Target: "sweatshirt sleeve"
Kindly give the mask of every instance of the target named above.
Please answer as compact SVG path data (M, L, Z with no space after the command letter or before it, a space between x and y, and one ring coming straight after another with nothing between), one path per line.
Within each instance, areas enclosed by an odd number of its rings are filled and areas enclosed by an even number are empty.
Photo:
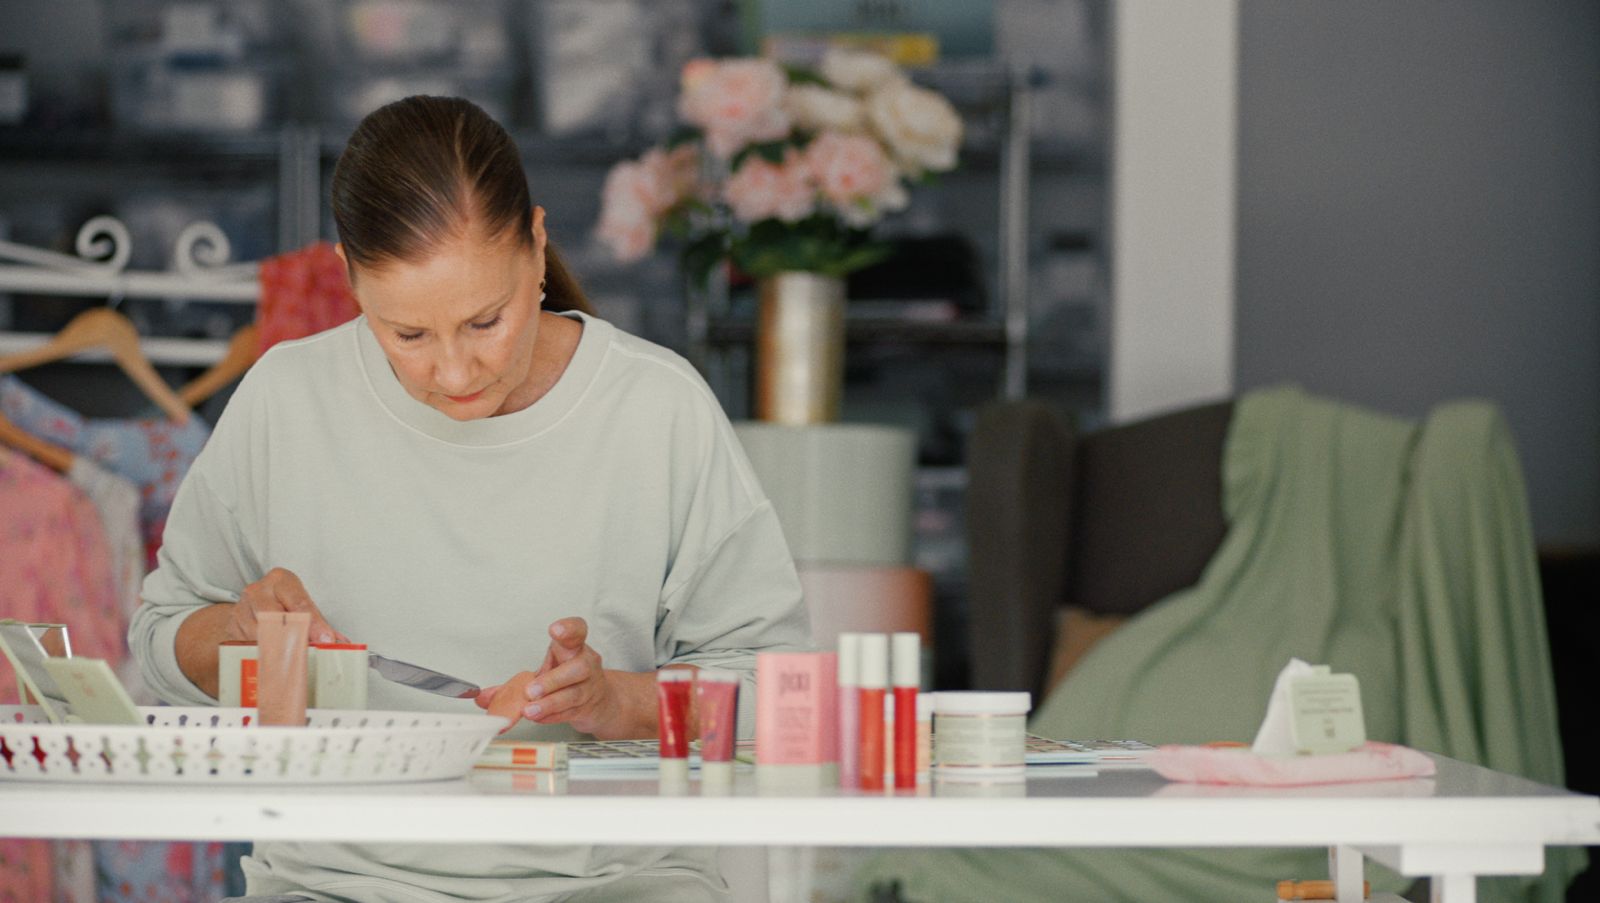
M248 439L254 406L250 404L253 372L239 387L210 439L182 482L168 516L155 568L143 582L140 605L129 622L129 648L146 682L161 699L174 704L213 705L215 701L186 677L177 663L175 644L179 626L191 613L210 604L236 602L245 586L261 577L262 569L250 546L237 507L241 487L250 481L240 473L249 457Z
M663 589L656 633L656 658L660 664L688 664L740 672L741 684L738 712L738 735L746 738L754 733L756 653L763 651L791 651L812 649L810 625L795 567L773 506L764 496L730 426L718 410L711 430L713 440L697 479L683 536Z

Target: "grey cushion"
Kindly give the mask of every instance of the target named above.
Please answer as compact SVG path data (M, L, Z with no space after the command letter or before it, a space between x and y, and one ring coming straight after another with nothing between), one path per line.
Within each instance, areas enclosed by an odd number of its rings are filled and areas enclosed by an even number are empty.
M972 683L973 688L1043 690L1057 609L1068 603L1098 614L1133 615L1173 592L1193 584L1221 542L1226 527L1221 508L1221 459L1233 405L1225 401L1078 437L1063 413L1043 401L997 402L982 409L968 447L967 527Z

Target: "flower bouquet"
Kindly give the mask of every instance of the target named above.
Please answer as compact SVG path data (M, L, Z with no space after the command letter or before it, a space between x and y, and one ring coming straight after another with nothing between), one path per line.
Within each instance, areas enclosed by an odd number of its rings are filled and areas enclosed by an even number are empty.
M681 240L685 271L701 283L719 260L728 259L741 271L756 278L797 271L839 277L883 259L888 249L871 238L870 229L885 214L905 208L910 184L954 167L962 129L960 117L944 96L913 84L897 65L878 54L830 51L816 71L785 67L761 57L691 61L682 72L678 112L685 125L666 144L613 167L606 178L597 235L619 260L636 260L648 254L663 235Z

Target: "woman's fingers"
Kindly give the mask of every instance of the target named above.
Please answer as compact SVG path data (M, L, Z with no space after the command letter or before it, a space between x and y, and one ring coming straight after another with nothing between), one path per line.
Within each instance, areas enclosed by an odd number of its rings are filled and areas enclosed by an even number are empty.
M545 724L563 722L582 715L595 696L593 687L586 683L567 687L556 692L543 695L524 708L523 715L529 719Z
M539 673L538 677L526 687L527 700L531 701L550 695L567 687L587 681L599 675L601 671L600 656L591 649L587 649L585 654L575 656L551 669Z
M266 580L274 594L275 600L283 612L303 612L310 615L309 635L311 642L329 643L339 641L339 635L327 622L298 577L292 572L282 568L274 568L267 576Z
M297 575L285 568L273 568L260 580L244 588L234 614L234 629L240 639L255 640L255 615L260 612L304 612L310 615L308 635L312 643L349 642L349 638L332 628L308 593Z
M496 696L501 689L503 685L481 688L473 699L477 706L486 710L490 708Z
M557 664L567 661L583 650L587 640L587 623L582 617L569 617L557 620L551 624L549 631L552 641L550 651Z
M521 714L530 719L545 724L570 722L580 724L592 721L605 696L605 673L601 657L591 647L585 646L580 653L541 674L525 690L526 701Z

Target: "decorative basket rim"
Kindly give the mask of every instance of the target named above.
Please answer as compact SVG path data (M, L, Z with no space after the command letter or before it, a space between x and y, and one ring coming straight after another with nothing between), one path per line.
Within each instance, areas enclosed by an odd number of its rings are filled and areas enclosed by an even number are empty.
M156 723L117 725L48 722L41 706L0 705L0 740L8 741L0 773L0 784L15 781L54 781L202 786L283 784L386 783L459 778L470 771L480 752L506 724L506 719L484 713L384 710L310 710L312 722L300 727L238 723L242 717L255 715L255 709L141 705L140 712ZM63 754L71 768L45 764ZM80 769L81 757L89 757L92 768Z

